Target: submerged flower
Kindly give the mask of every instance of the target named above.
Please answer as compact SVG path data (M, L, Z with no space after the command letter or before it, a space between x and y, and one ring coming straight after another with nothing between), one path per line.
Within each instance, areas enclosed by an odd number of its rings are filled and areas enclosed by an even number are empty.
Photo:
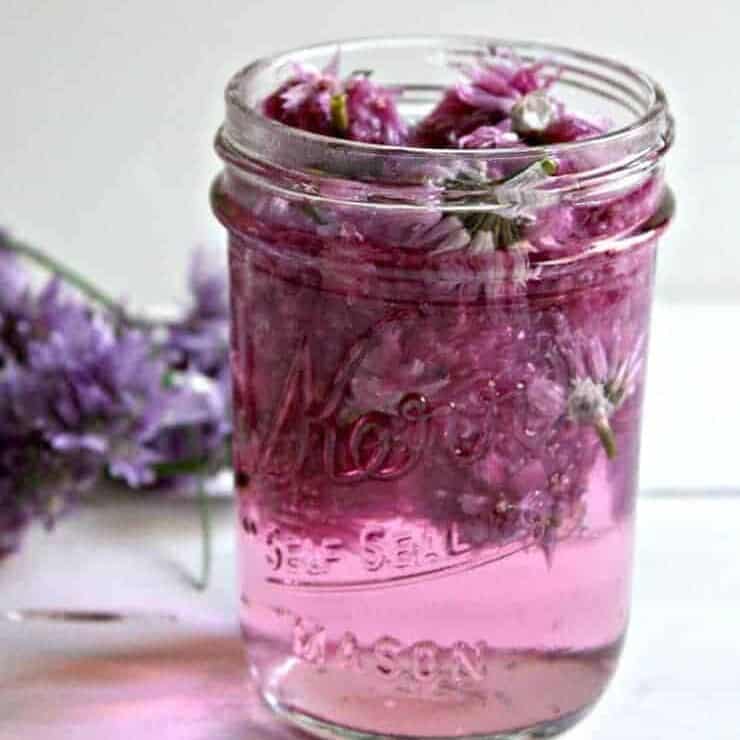
M595 381L591 377L575 379L567 401L567 409L569 418L579 424L593 426L596 431L608 457L613 458L616 454L616 441L609 423L609 418L615 410L615 406L609 399L604 385Z
M563 416L576 424L593 427L608 457L613 458L617 455L616 441L610 420L636 389L643 363L644 337L625 336L616 329L606 338L593 337L587 338L579 332L572 333L563 326L558 333L558 373L555 378L539 377L532 382L527 390L529 404L551 422Z
M497 281L513 279L519 288L531 275L529 267L529 256L535 249L528 238L527 230L533 214L533 206L546 196L539 194L538 187L557 171L557 163L550 159L542 159L509 177L492 180L486 175L477 172L463 171L447 180L444 201L448 206L456 205L460 210L446 217L429 231L435 238L427 240L432 256L439 256L465 248L469 256L491 257L492 269L483 269Z

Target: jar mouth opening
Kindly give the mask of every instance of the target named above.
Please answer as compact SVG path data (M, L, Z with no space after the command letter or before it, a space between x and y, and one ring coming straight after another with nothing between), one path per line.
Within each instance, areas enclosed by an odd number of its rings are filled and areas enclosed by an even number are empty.
M238 150L254 150L253 146L272 139L284 146L305 147L312 150L318 147L331 150L333 158L340 156L365 158L369 156L416 160L423 159L481 161L488 162L526 157L531 160L568 155L606 146L619 146L631 138L663 139L666 149L672 138L672 125L666 96L661 86L646 74L630 66L609 58L558 45L466 35L411 35L358 38L323 43L281 52L256 60L235 74L226 89L227 120L218 135ZM564 73L560 82L628 111L633 118L599 135L570 142L522 147L506 146L486 149L440 148L365 143L332 137L292 127L266 117L260 109L262 100L277 88L280 73L296 62L320 66L338 52L343 56L367 54L371 52L419 56L421 61L440 70L496 48L509 48L526 60L545 59L562 66ZM431 85L408 86L429 93ZM394 80L384 80L385 84L393 85Z

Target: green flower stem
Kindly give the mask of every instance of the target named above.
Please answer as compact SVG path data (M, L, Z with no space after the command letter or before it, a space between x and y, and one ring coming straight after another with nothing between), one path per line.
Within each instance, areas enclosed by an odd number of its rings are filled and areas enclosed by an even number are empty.
M157 463L153 466L157 477L161 479L181 475L187 475L202 474L206 471L210 461L206 458L200 457L177 460L169 462Z
M607 456L610 460L615 458L617 454L617 447L616 438L607 418L597 420L594 425L600 441L605 451Z
M199 507L201 531L201 565L200 576L196 583L196 588L202 591L208 588L210 580L212 553L212 526L210 512L210 508L204 480L202 478L199 483L197 500Z
M132 326L150 328L161 323L130 315L120 303L79 273L37 247L13 238L7 238L2 242L2 247L25 258L62 279L66 283L73 287L90 300L100 306L126 324Z
M349 127L349 119L347 107L347 97L346 93L337 93L330 98L330 111L332 124L338 133L345 133Z

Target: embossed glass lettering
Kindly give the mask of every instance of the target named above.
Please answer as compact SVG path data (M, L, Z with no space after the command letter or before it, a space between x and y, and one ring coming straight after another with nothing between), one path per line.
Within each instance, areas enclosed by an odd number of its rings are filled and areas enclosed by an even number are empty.
M468 679L475 681L482 681L486 674L484 658L486 646L484 642L479 642L473 647L463 641L455 643L452 649L452 661L453 665L452 676L453 680L457 683L461 683Z
M413 676L416 680L425 683L436 679L438 672L438 660L439 648L435 643L427 641L416 643L412 649L412 670Z
M400 667L398 657L402 649L402 644L397 639L390 637L383 637L375 643L373 651L375 659L375 665L378 672L382 675L388 678L393 678L399 673Z
M354 669L358 671L362 671L363 665L361 658L359 643L355 635L350 632L345 632L339 643L337 651L342 668L347 669Z
M311 624L299 618L295 622L293 630L293 651L296 656L307 662L320 666L324 666L326 659L326 632L325 628Z

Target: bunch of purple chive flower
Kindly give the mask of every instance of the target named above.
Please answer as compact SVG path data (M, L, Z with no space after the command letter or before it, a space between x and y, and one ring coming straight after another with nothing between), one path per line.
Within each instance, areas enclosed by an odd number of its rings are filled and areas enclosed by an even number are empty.
M338 52L323 70L307 64L294 64L291 76L263 102L263 112L268 117L290 126L323 135L367 143L437 148L461 148L488 149L569 142L600 135L609 127L608 121L591 119L573 113L549 91L562 72L557 65L544 62L526 62L509 49L500 47L460 67L461 76L458 82L447 90L438 105L414 126L404 120L397 107L400 89L396 87L385 87L371 80L372 70L357 70L342 80L339 73L340 57Z
M134 489L204 490L204 481L228 466L231 422L228 358L228 307L226 274L210 265L202 253L197 253L190 272L190 306L174 321L158 321L134 316L78 275L36 249L0 232L0 559L17 550L29 525L37 520L49 527L65 512L94 492L98 483L108 478ZM24 258L46 266L53 274L45 285L36 290Z

